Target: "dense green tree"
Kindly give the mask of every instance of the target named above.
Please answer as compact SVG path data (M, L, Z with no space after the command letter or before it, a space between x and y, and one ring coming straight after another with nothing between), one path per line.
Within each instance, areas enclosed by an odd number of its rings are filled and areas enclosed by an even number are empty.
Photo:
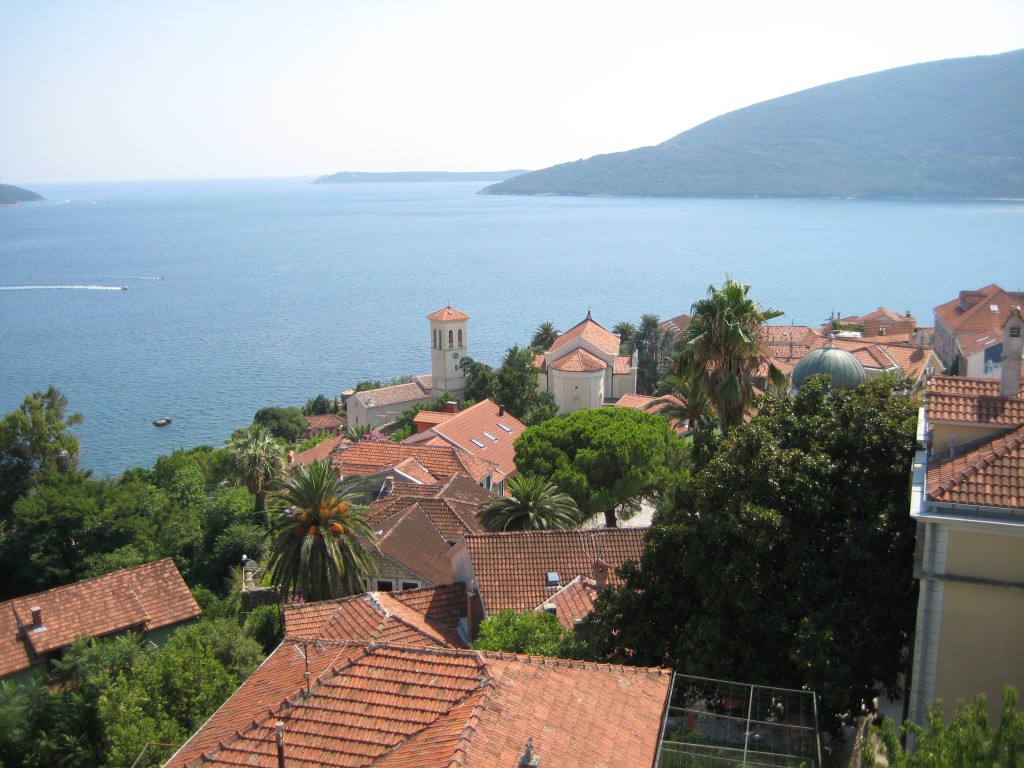
M336 399L334 400L327 398L324 394L319 394L314 398L308 400L301 410L303 415L307 416L333 414L338 412L338 403Z
M244 625L245 634L258 642L266 654L271 653L280 643L284 637L284 625L281 609L276 605L265 605L255 608L248 616Z
M375 546L376 537L371 526L365 521L362 510L352 505L347 498L358 492L361 478L348 479L342 483L330 463L315 462L296 468L283 482L281 497L290 507L280 515L275 525L276 538L273 544L269 564L271 581L287 595L296 595L309 602L342 597L363 591L363 577L375 573L376 565L365 546Z
M467 387L465 393L465 399L477 402L489 398L494 394L496 386L496 373L486 362L478 361L467 355L463 357L459 364L467 379Z
M522 473L546 477L560 489L571 496L586 517L602 513L609 528L616 524L616 512L633 507L645 498L656 498L674 476L686 467L686 448L664 417L626 408L585 409L528 428L515 443L517 469Z
M550 393L538 391L538 371L534 363L534 354L532 350L515 345L508 349L500 367L497 372L494 392L491 399L504 406L514 416L527 424L535 424L554 417L557 412L557 407Z
M26 397L18 409L7 414L0 420L0 520L6 518L17 499L33 487L41 474L52 472L69 475L77 470L79 442L69 428L82 423L82 415L75 413L67 414L68 400L57 388L50 386L45 392L37 391Z
M532 349L542 352L549 350L559 336L559 332L555 327L554 322L546 321L540 324L531 338L530 345Z
M633 343L637 352L638 358L637 391L644 394L650 394L655 391L662 366L671 350L672 338L668 330L661 326L659 317L654 314L644 314L641 318L641 322L633 337Z
M882 760L878 759L873 749L865 749L865 763L870 768L939 768L972 768L979 765L988 768L1024 768L1024 712L1017 710L1017 690L1005 685L999 723L994 729L990 723L986 698L983 694L976 696L969 704L959 700L950 725L945 724L941 703L928 708L928 728L924 729L909 723L899 730L889 718L872 731L879 744ZM915 752L908 751L901 742L901 736L915 734Z
M582 522L579 510L574 500L567 494L560 491L555 485L544 478L532 475L516 475L509 479L507 484L510 495L497 497L478 506L477 516L486 530L493 531L570 529L576 527Z
M795 397L769 396L749 423L732 429L708 465L662 502L639 564L624 568L624 586L603 591L593 620L602 650L634 664L665 664L691 674L793 688L809 687L821 695L823 719L832 729L847 715L869 707L881 690L895 695L913 621L916 597L912 568L915 529L908 510L907 485L915 444L916 411L905 399L893 396L884 382L871 382L853 391L831 391L823 379L812 378Z
M747 295L751 287L729 278L720 289L710 285L707 297L694 303L691 310L692 319L682 338L682 354L677 359L673 373L680 379L694 379L704 388L715 408L723 433L742 423L754 399L753 381L755 373L765 360L761 352L762 327L766 321L781 315L781 311L762 308ZM769 382L778 389L784 384L783 375L769 363Z
M470 647L475 650L496 651L549 657L588 660L594 658L592 649L572 631L563 628L554 614L542 611L538 612L527 611L519 614L507 609L481 621L478 637Z
M255 510L257 514L262 514L265 509L267 492L271 482L284 471L284 453L283 448L267 429L259 425L254 424L242 431L230 446L235 455L237 476L256 498Z
M259 409L255 414L254 423L266 428L274 437L282 439L289 443L294 443L301 439L309 425L300 409L294 406L280 407L269 406Z

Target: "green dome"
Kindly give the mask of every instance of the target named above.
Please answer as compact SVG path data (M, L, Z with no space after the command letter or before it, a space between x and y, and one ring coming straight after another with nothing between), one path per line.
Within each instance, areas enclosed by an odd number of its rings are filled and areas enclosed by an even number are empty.
M852 389L867 381L867 374L863 366L852 353L829 346L813 350L804 356L795 367L792 374L792 387L798 390L812 375L831 375L831 386L835 388Z

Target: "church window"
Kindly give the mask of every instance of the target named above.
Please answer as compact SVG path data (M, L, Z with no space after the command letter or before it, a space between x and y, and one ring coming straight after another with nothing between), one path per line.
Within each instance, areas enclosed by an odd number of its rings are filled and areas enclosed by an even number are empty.
M454 335L452 330L449 330L448 335L448 340L449 346L450 348L454 346L453 337Z
M460 328L458 331L458 345L460 348L463 347L463 332Z

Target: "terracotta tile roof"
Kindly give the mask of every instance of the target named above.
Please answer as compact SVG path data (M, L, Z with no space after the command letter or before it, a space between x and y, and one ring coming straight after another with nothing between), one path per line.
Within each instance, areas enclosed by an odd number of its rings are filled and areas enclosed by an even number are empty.
M426 319L434 321L448 321L469 320L470 316L449 306L428 315Z
M963 455L928 465L928 498L934 501L991 507L1001 507L1019 510L1024 509L1024 425L1009 433L995 438L984 444L968 450Z
M925 401L927 421L932 422L947 422L991 425L996 428L1014 428L1024 423L1024 383L1021 388L1021 396L1013 398L1000 397L1000 381L996 379L985 379L954 376L937 375L930 378L927 385Z
M591 372L604 370L607 366L605 362L585 350L581 348L577 348L566 355L552 362L549 367L552 369L567 372Z
M526 429L525 425L490 399L485 399L471 407L452 416L443 422L407 439L404 444L413 445L425 443L438 444L437 438L467 453L496 466L497 473L493 480L497 483L516 472L514 442Z
M610 354L618 354L620 346L620 340L618 336L592 320L589 311L587 317L580 323L559 336L551 347L549 352L553 352L578 338L585 339L604 352Z
M332 453L342 448L347 445L352 445L351 441L343 436L335 436L322 441L312 448L294 454L291 459L291 464L310 464L319 461L326 461L330 458Z
M432 477L432 483L456 475L462 475L478 482L496 470L494 463L473 456L452 446L420 445L401 443L360 441L347 450L334 456L334 464L342 475L373 475L392 469L399 469L403 462L408 462L401 471L412 468L416 464Z
M369 505L366 518L373 524L384 520L391 515L411 505L420 499L443 499L464 517L475 517L475 511L478 505L494 498L494 494L478 485L469 479L458 475L454 475L441 483L419 484L396 482L389 493Z
M454 417L456 414L434 411L422 410L415 415L412 422L418 427L422 425L427 426L432 426L443 422Z
M354 393L351 397L355 399L366 408L374 408L423 399L431 395L432 377L423 375L415 377L412 382L371 390L365 390Z
M683 314L660 323L660 327L670 332L672 335L673 340L678 340L683 334L688 327L692 319L690 315L686 314Z
M0 677L27 669L48 653L70 645L77 637L100 637L131 628L150 631L198 617L201 612L171 559L165 559L0 603ZM22 631L22 627L31 628L33 607L41 607L43 630Z
M305 417L310 428L315 431L333 429L341 427L343 423L342 419L337 414L320 414Z
M504 768L517 765L527 735L543 763L569 768L653 766L672 677L668 671L464 651L385 645L309 645L310 673L316 676L307 693L303 687L304 660L286 641L167 764L171 766L225 765L274 767L277 763L274 723L283 722L285 755L288 766L403 768Z
M900 321L906 319L904 316L883 307L878 307L877 309L862 316L856 319L855 322L862 322L884 318L895 321Z
M976 291L963 291L959 298L936 307L934 311L937 325L943 325L955 336L962 345L966 344L976 351L984 347L977 346L982 338L990 332L1001 337L1001 330L1009 316L1012 307L1024 303L1024 293L1005 291L994 283ZM971 304L966 308L962 308L963 303Z
M285 632L289 638L342 642L399 644L426 647L465 647L456 630L460 618L466 614L466 589L460 584L447 584L407 591L421 594L403 600L404 592L371 592L344 599L284 607Z
M578 576L563 588L559 590L534 610L538 612L546 610L549 606L555 608L555 614L561 626L567 629L574 629L577 621L585 618L593 611L598 592L596 582L590 577Z
M616 356L613 367L613 374L617 375L628 374L632 371L632 358L629 356Z
M546 577L549 572L559 573L559 586L565 585L577 576L591 575L594 563L599 559L608 564L612 571L608 584L618 584L614 571L627 560L639 561L647 528L608 528L599 530L539 531L475 534L465 537L465 543L485 610L490 615L509 608L518 612L534 609L554 594L556 588L548 587Z
M670 407L681 407L685 404L677 397L673 395L655 396L628 393L620 398L615 404L616 407L625 407L652 413L659 413L664 409ZM684 434L688 429L688 421L671 417L670 422L673 429L680 434Z

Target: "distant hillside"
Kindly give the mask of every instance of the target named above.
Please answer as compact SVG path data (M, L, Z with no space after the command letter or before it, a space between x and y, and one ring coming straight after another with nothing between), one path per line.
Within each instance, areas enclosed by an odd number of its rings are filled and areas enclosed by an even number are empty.
M460 181L501 181L528 172L524 170L512 170L508 171L482 172L383 172L379 173L357 172L342 172L320 177L313 182L317 184L336 183L391 182L437 182Z
M42 196L34 192L10 185L0 184L0 205L12 205L21 202L39 201L44 199Z
M947 60L899 68L828 84L734 111L695 127L659 145L572 162L515 177L480 191L484 194L520 194L719 197L994 198L1024 198L1024 54L1024 50L990 56Z

